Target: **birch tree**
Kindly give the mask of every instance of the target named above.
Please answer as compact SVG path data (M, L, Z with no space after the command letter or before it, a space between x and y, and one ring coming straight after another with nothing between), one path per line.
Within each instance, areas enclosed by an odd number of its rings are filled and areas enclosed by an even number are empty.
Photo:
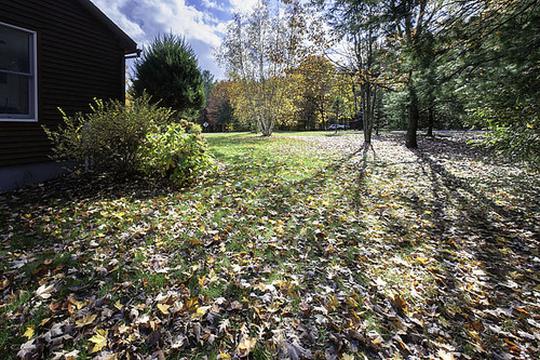
M241 84L238 103L242 103L242 110L238 117L251 122L254 129L260 132L266 137L271 135L280 115L286 93L282 87L284 83L283 78L287 70L299 64L306 50L306 24L302 4L297 0L289 0L272 9L269 1L262 1L247 15L236 15L227 30L225 38L218 52L218 60L226 68L229 78Z

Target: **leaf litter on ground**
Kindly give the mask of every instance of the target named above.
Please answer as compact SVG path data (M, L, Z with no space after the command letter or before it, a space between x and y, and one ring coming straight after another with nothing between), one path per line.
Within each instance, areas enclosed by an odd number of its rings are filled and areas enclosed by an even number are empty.
M150 185L143 180L123 182L99 176L85 181L66 179L0 197L0 267L0 353L25 359L44 358L66 359L92 357L100 358L321 359L422 358L447 359L536 359L540 351L540 284L539 280L540 184L538 174L469 146L467 134L453 133L444 137L422 139L419 151L407 151L398 135L388 133L376 139L365 176L359 178L361 136L352 134L340 136L277 136L269 140L249 135L213 135L208 139L220 164L220 174L189 189L178 190Z

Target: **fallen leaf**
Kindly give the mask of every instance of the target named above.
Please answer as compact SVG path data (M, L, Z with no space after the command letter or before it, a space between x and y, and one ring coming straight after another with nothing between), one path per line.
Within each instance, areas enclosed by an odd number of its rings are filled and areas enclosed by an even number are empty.
M91 324L96 320L97 316L96 314L89 314L80 319L75 322L77 327L83 327Z
M10 282L8 281L10 280L4 279L1 281L0 282L0 291L4 290L5 289L9 286Z
M198 307L196 311L193 315L193 318L200 318L204 316L208 311L211 307L212 306L201 306L203 307Z
M99 352L104 348L108 345L107 344L108 340L107 341L108 331L106 330L102 330L98 329L97 331L96 329L96 334L89 339L90 342L94 344L91 350L91 353L95 353Z
M240 357L247 357L252 351L255 347L257 343L257 339L255 338L245 337L239 344L236 351L237 353Z
M74 350L68 353L64 354L64 359L67 360L75 360L79 358L79 353L81 353L77 350Z
M45 284L42 284L36 291L36 295L43 299L49 299L52 295L52 293L54 289L54 284L49 285Z
M407 308L407 304L404 298L399 294L393 294L392 299L392 303L396 309L397 310L402 314L406 312Z
M124 305L118 300L114 303L114 307L118 310L122 310L124 307Z
M442 349L439 349L437 353L441 360L454 360L455 358L454 354L450 352L448 352Z
M28 326L26 329L26 330L23 335L25 337L29 340L34 336L35 332L35 330L33 326Z
M162 314L164 315L168 315L169 313L169 311L170 305L164 304L157 304L157 307Z

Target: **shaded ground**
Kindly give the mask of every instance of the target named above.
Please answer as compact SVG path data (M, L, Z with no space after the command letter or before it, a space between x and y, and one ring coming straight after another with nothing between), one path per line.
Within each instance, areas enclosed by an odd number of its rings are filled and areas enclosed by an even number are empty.
M106 179L60 182L0 197L0 297L0 354L40 357L148 357L225 359L247 357L255 359L288 358L342 359L385 358L538 358L540 342L540 261L538 242L540 238L540 180L538 174L505 163L466 144L466 136L454 133L435 140L424 139L418 152L406 150L399 135L385 135L375 142L375 159L371 152L365 178L358 178L360 135L323 136L297 134L266 139L240 134L210 136L213 151L220 163L220 173L193 189L178 191L142 183L112 183Z

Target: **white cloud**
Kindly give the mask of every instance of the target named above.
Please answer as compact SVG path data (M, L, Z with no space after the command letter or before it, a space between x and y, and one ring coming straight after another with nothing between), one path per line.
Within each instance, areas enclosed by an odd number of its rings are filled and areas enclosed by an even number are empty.
M229 3L231 7L233 12L246 13L253 9L259 2L259 0L229 0Z
M201 11L195 7L186 4L185 0L94 0L95 4L103 11L125 31L137 41L144 44L160 33L171 32L184 36L189 40L197 40L214 47L219 46L221 41L216 26L218 22L212 15Z
M223 12L227 10L217 1L219 0L201 0L202 5L208 9L211 9L221 11Z
M97 6L110 18L121 28L133 38L139 38L144 37L144 30L135 22L129 19L120 9L125 6L128 0L118 0L114 1L106 0L93 0L96 6Z

